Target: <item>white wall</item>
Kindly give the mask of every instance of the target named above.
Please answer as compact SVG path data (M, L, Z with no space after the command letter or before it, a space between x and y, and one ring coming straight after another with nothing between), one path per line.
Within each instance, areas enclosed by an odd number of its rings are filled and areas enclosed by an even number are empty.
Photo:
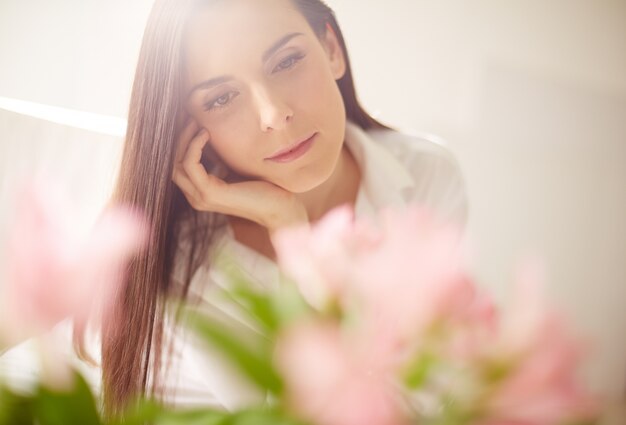
M458 156L466 176L471 203L469 229L476 251L476 276L505 303L516 260L525 253L538 253L545 261L548 271L550 297L598 344L585 373L590 385L617 400L624 400L626 367L626 258L626 2L622 0L523 0L502 2L495 0L454 1L450 0L331 0L347 39L358 89L364 104L382 120L406 131L427 131L444 137ZM124 118L142 29L152 1L4 0L0 1L0 95L111 115ZM110 149L102 147L101 138L84 131L53 129L5 113L0 123L0 153L9 157L51 155L61 161L67 154L59 142L51 142L46 134L63 134L69 142L65 149L79 157L102 148L113 159L118 142L112 137ZM22 172L36 166L24 160L10 172ZM74 166L71 172L83 177L84 168ZM27 143L29 147L16 151L16 143ZM106 174L106 163L96 172Z

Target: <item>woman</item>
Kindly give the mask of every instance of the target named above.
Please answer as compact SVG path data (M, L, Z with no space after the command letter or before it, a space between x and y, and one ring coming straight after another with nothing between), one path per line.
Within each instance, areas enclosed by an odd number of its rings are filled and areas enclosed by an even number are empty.
M355 206L357 215L375 212L381 206L421 202L464 224L467 213L463 180L455 160L444 148L423 139L413 139L388 129L368 115L357 102L345 43L332 11L319 0L157 0L148 20L133 86L125 147L113 202L128 203L144 209L153 227L149 249L133 261L115 312L121 326L107 322L103 327L102 360L105 408L114 413L134 395L144 392L155 393L178 405L202 404L231 409L264 399L249 388L216 354L205 353L172 327L164 306L164 297L174 295L189 301L192 297L235 323L242 324L236 312L212 298L212 288L220 285L219 271L211 267L212 253L230 248L247 272L263 287L271 288L276 275L271 235L282 226L315 221L332 208L345 203Z

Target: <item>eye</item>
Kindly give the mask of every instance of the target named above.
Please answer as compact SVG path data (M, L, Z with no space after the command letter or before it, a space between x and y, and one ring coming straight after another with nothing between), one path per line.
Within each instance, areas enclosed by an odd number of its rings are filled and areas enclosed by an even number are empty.
M230 104L231 100L240 94L234 91L232 91L224 94L211 100L204 104L204 111L208 111L213 109L222 108Z
M273 70L273 73L282 71L293 67L296 63L302 59L305 55L299 53L290 56L281 61Z

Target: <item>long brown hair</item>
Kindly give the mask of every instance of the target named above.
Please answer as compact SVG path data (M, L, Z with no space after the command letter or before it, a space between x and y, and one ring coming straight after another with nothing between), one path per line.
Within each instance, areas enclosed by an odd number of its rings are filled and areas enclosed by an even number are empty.
M165 299L177 288L177 295L185 299L193 273L206 261L206 255L216 232L225 217L218 214L194 210L171 180L176 140L182 126L180 118L181 104L181 59L183 28L191 10L204 0L157 0L149 16L140 51L130 102L127 130L120 171L111 203L127 204L143 210L152 228L149 247L134 258L127 271L124 284L114 307L115 321L105 321L102 328L102 378L105 411L110 414L118 413L132 397L144 394L154 395L164 342ZM347 119L364 129L388 128L368 115L358 102L345 42L332 10L320 0L291 0L318 36L324 35L327 23L334 30L346 58L346 73L337 83L344 101ZM174 282L174 267L183 269L181 281ZM189 223L193 231L184 234L182 222ZM183 238L187 249L180 249ZM211 166L203 159L205 167Z

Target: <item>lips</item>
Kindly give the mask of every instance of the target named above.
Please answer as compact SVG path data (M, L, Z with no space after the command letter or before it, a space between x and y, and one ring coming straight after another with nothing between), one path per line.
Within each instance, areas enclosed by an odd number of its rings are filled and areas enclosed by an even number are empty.
M294 143L287 147L279 150L270 156L264 159L272 160L270 159L277 159L286 154L297 149L298 148L304 143L308 141L317 133L313 133L304 139L302 139L298 142Z

